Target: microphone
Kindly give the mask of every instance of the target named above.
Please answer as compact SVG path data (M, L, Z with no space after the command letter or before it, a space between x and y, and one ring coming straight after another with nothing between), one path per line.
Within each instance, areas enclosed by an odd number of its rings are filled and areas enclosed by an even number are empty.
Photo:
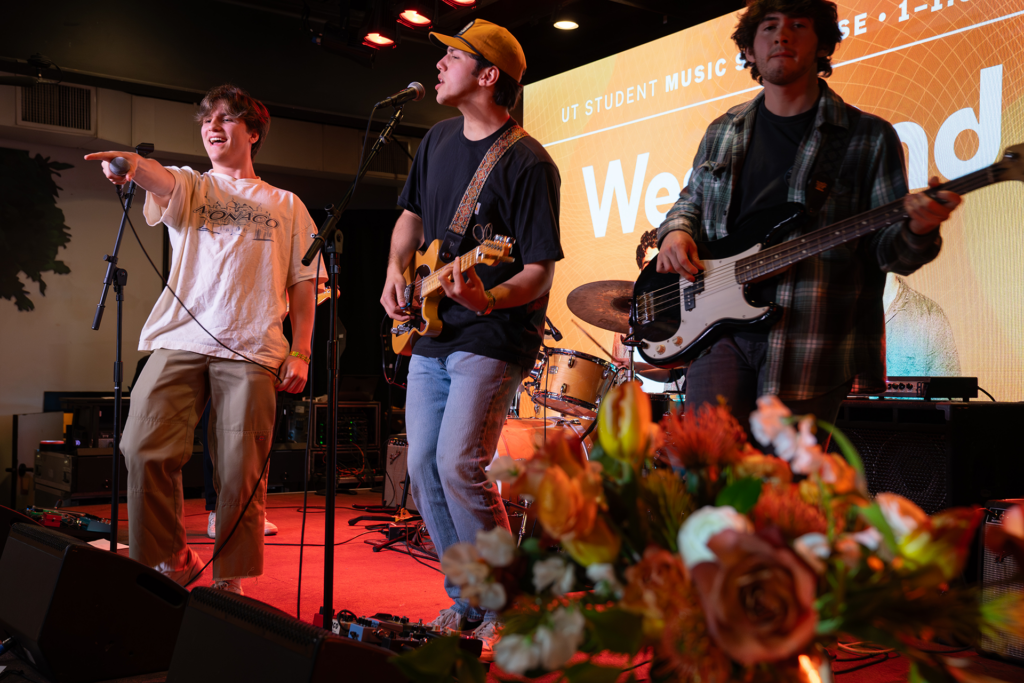
M424 96L426 91L423 85L414 81L408 87L389 97L377 103L373 108L376 109L391 106L396 106L409 101L420 101Z
M130 168L129 162L124 157L115 157L109 164L110 171L116 175L123 176L129 172Z
M559 331L553 324L551 320L545 315L545 320L549 328L552 338L556 341L561 341L562 335Z

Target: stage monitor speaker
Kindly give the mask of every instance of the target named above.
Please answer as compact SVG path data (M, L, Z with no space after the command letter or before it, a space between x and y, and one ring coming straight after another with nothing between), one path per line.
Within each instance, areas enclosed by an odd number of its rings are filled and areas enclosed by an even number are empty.
M1024 496L1024 458L1020 458L1019 425L1024 424L1024 403L944 402L878 399L844 401L836 425L849 437L863 459L870 493L893 492L912 500L930 514L952 506L983 505L989 500ZM829 450L838 450L833 439Z
M401 683L408 680L387 660L395 654L383 648L338 636L317 627L303 623L275 608L252 599L208 588L196 588L191 593L166 683L222 683L226 681L244 681L248 683L317 683L331 681L372 681L376 683Z
M987 600L1009 593L1020 595L1024 594L1024 577L1021 573L1023 569L1013 556L994 553L985 545L992 530L1001 524L1001 517L1006 510L1015 505L1024 505L1024 499L989 501L985 522L980 535L980 545L979 550L982 599ZM1024 663L1024 633L1001 632L994 637L983 636L980 649L990 652L998 653L1018 663Z
M393 507L401 505L407 472L408 443L405 434L399 434L389 439L386 452L386 474L383 486L382 501L382 506ZM406 510L416 511L411 488L406 500Z
M26 524L30 526L36 526L43 527L37 521L15 510L0 505L0 556L1 558L9 535L14 524Z
M167 577L128 558L98 549L76 539L44 527L17 523L12 527L0 563L0 624L16 641L20 655L54 683L88 683L168 670L189 593Z

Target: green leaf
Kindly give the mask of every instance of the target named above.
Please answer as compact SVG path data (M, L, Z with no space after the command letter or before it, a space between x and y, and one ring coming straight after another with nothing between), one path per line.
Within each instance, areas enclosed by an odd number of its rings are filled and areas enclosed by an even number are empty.
M763 483L760 479L746 477L737 480L720 491L715 502L715 506L731 506L741 514L745 514L756 505L762 489Z
M436 639L422 647L389 659L405 676L416 683L432 683L450 680L457 661L461 659L458 636L445 636Z
M455 676L460 683L486 683L487 672L483 665L478 658L467 652L460 649L458 653L458 658L455 668Z
M639 651L642 640L642 616L626 610L611 608L602 611L590 610L585 610L583 614L591 627L591 637L598 649L627 654L633 656Z
M846 435L840 430L836 426L822 420L817 420L817 426L830 434L835 441L841 452L847 461L854 469L861 478L865 478L865 472L863 462L856 448Z
M614 683L623 672L621 668L614 668L598 666L588 662L584 662L564 669L565 678L571 683Z
M540 542L538 538L531 537L522 541L519 549L529 556L536 556L541 554Z
M873 501L869 506L860 508L860 512L863 517L882 534L883 538L887 545L893 553L897 553L898 547L894 533L884 516L878 503Z

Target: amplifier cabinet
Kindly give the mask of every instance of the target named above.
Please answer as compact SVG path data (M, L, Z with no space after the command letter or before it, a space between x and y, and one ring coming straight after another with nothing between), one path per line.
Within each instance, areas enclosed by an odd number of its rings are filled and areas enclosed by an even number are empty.
M339 453L380 451L380 404L376 402L345 402L338 404L337 421L337 445ZM314 434L312 449L325 451L327 442L327 404L315 404L313 408L313 420Z
M844 401L836 424L851 440L863 458L870 493L893 492L912 500L930 514L948 507L973 504L984 505L988 500L1024 496L1024 458L1020 457L1019 425L1024 424L1024 403L958 402L936 402L891 399L857 400ZM829 450L838 451L833 440Z
M1002 514L1013 505L1024 505L1024 499L990 501L980 537L979 552L982 599L987 600L1009 593L1024 594L1024 581L1020 574L1021 568L1013 556L994 554L985 544L992 530L1000 525ZM986 636L982 638L981 649L990 652L995 652L1019 663L1024 663L1024 634L1005 632L992 637Z
M405 434L400 434L391 438L387 445L385 464L385 474L382 499L382 506L393 507L401 505L407 472L407 466L408 446ZM406 510L415 511L415 504L412 497L412 487L406 499Z

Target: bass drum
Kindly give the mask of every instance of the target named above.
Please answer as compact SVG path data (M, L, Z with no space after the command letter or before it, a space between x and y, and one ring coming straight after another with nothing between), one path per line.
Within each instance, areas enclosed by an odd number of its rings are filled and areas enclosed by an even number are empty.
M555 433L580 437L590 425L577 420L569 420L561 418L551 417L546 419L538 418L507 418L498 443L496 456L508 456L518 460L531 459L536 450ZM583 441L584 452L588 457L594 442L589 434Z

